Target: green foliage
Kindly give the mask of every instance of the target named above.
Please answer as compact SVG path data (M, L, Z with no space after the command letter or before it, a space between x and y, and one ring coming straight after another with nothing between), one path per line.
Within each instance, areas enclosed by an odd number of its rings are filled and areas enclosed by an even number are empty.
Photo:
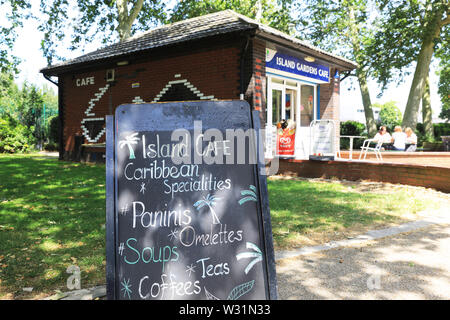
M433 124L434 135L438 141L441 141L441 136L450 136L450 123L435 123L437 124Z
M49 118L48 134L48 138L50 142L52 142L57 143L59 140L59 134L58 136L59 128L59 119L56 115Z
M432 0L420 1L416 0L400 1L382 0L380 5L379 22L379 27L368 48L367 54L370 56L369 65L375 77L382 86L383 91L392 79L396 79L399 83L411 72L410 65L417 60L420 50L425 39L432 37L437 24L445 17L445 12L449 13L449 5L447 0ZM436 46L442 46L442 37L438 36L435 40Z
M33 85L25 83L21 89L14 83L14 79L11 73L0 73L0 115L4 121L2 123L3 130L2 143L3 147L0 148L0 152L24 152L29 151L36 142L42 143L48 139L49 132L48 125L48 116L57 114L57 97L52 90L45 86L42 90Z
M340 134L343 135L359 136L363 136L367 135L366 126L362 123L355 121L344 121L346 122L341 122L340 130ZM342 138L340 142L341 145L341 149L349 149L349 139L347 138ZM354 143L353 147L354 149L358 149L362 144L364 140L359 138L358 139L354 139Z
M415 132L418 138L418 147L422 146L423 142L440 142L442 141L441 136L450 136L450 123L437 123L433 124L433 129L434 137L431 138L426 135L424 131L423 124L418 122Z
M317 0L307 0L296 3L296 8L300 15L299 19L298 30L303 38L312 42L313 45L355 61L363 67L367 58L364 53L365 47L371 40L373 33L373 22L369 18L368 1L355 0L339 1ZM350 12L352 12L353 18L350 20Z
M380 119L379 125L383 125L386 126L389 132L393 132L394 127L398 125L401 125L402 119L402 114L400 110L396 105L396 101L390 101L382 105L377 103L376 103L372 106L381 108L379 115Z
M261 23L267 24L274 28L287 33L292 33L294 24L294 20L290 17L291 1L287 0L278 1L272 0L243 0L239 1L235 0L192 0L188 1L179 1L175 7L169 19L170 22L175 22L203 15L224 10L229 9L254 19L259 19Z
M57 52L58 46L65 38L70 39L71 45L69 49L74 50L78 48L97 40L101 41L104 45L115 43L119 40L119 33L122 26L131 23L131 36L138 31L145 31L156 25L166 21L166 15L164 3L159 0L144 0L142 6L137 15L136 19L130 19L131 8L140 1L126 0L80 0L76 1L60 0L47 1L42 0L40 5L41 13L43 17L39 30L44 33L44 38L41 44L41 48L49 64L52 64L55 59L64 60L64 57L58 56ZM121 3L125 3L125 8L129 8L130 12L123 13L121 17L118 7Z
M30 4L28 0L0 0L0 10L2 17L0 20L0 72L11 72L18 73L17 66L20 62L20 59L11 53L17 34L16 30L22 26L24 20L30 17L30 13L26 11L30 8Z
M32 151L31 150L35 140L32 134L33 127L28 128L28 127L16 122L11 117L7 116L7 117L0 118L0 153L20 153Z

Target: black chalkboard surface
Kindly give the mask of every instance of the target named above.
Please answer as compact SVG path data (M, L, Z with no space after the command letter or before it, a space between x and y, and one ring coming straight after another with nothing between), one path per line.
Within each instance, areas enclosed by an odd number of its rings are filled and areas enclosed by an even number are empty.
M276 299L276 278L266 180L265 176L260 174L263 167L257 156L261 141L258 134L259 124L258 112L252 113L249 104L244 101L198 101L188 102L121 105L116 110L115 117L107 116L107 295L109 299L187 299L235 300L240 299Z

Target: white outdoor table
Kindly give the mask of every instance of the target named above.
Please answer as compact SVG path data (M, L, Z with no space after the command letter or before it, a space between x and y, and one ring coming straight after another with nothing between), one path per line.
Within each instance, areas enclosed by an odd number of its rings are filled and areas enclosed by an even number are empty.
M341 135L340 138L348 138L350 139L349 156L349 158L350 162L352 159L353 142L354 138L367 138L363 136L355 136L345 135Z

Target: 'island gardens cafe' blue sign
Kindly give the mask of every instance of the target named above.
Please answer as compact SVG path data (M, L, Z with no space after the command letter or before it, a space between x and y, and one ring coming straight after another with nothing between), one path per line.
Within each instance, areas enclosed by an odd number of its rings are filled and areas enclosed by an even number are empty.
M274 72L278 74L283 73L287 76L306 80L310 80L314 79L316 83L328 83L330 71L329 67L306 61L302 59L284 54L268 48L266 48L266 72Z

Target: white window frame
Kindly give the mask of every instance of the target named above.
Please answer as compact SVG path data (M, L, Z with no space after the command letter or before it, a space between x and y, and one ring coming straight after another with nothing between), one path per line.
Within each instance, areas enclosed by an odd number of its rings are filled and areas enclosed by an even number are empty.
M283 77L284 76L267 75L267 104L266 108L267 116L267 127L273 126L272 93L272 89L274 89L282 91L282 116L285 116L285 99L286 89L291 89L297 91L296 108L299 110L295 110L295 114L297 126L300 126L300 116L301 112L300 108L301 94L301 85L306 85L313 86L314 90L313 91L314 96L313 107L313 118L311 121L317 120L317 103L318 99L317 94L317 88L318 84L313 83L291 78ZM286 81L295 81L297 85L295 86L286 85ZM278 83L273 83L271 79L276 79L283 82L282 84Z

